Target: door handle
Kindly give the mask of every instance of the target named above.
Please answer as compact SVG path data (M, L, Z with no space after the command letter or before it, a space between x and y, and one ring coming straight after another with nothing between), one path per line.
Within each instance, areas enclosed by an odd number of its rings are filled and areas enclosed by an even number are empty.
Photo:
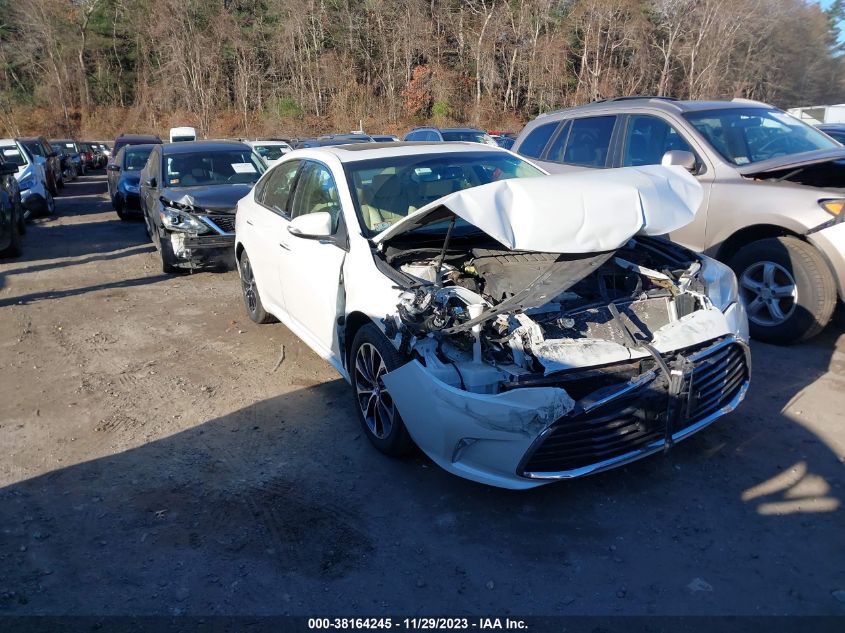
M253 222L252 221L248 219L247 221L246 219L246 224L247 224L251 226L253 226Z
M280 241L279 246L282 248L286 250L290 251L290 247L285 243Z

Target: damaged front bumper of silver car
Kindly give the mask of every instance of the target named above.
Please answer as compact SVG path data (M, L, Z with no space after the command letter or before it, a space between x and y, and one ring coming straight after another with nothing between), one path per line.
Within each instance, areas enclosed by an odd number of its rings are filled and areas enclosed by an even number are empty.
M519 387L496 394L471 393L443 382L416 359L384 376L384 381L417 445L445 470L485 484L514 489L530 488L557 480L575 478L617 467L666 449L734 410L744 398L749 385L750 357L746 342L730 334L718 340L662 356L668 375L652 357L622 362L600 368L589 367L553 374L544 381L546 385ZM608 384L576 400L568 394L603 382ZM426 395L424 406L419 402L421 393Z

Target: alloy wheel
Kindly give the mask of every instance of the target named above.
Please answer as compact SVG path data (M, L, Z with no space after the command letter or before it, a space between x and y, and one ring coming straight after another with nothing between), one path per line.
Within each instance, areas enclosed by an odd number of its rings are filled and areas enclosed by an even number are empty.
M750 320L758 325L767 327L779 325L787 320L792 315L796 308L798 299L796 282L791 272L778 263L767 261L762 261L751 265L740 276L740 287Z
M363 343L358 349L355 360L354 373L354 385L358 402L365 421L372 434L379 439L384 439L389 436L393 427L396 413L395 405L382 380L383 376L388 370L379 351L370 343Z
M244 257L241 263L241 276L243 292L249 312L254 314L257 308L257 299L255 283L253 274L251 270L251 266L248 258Z

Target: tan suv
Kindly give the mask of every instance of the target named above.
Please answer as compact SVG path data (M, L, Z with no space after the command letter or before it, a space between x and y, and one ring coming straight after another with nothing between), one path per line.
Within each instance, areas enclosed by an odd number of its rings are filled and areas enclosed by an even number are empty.
M746 100L722 101L679 101L674 99L641 97L612 99L542 115L525 127L512 149L553 173L582 169L663 164L684 165L698 178L706 193L694 222L669 236L676 242L723 260L735 270L748 311L752 335L761 340L785 344L806 339L820 332L830 320L837 299L845 289L845 149L837 141L770 105Z

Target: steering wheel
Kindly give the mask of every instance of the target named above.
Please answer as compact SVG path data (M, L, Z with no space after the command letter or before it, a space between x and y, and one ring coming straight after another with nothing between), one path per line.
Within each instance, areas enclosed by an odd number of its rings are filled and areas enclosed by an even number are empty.
M787 154L791 152L791 139L786 136L780 136L766 142L758 148L757 153L765 153L770 150L773 155L772 157ZM771 149L781 143L784 147L780 150L775 149Z

